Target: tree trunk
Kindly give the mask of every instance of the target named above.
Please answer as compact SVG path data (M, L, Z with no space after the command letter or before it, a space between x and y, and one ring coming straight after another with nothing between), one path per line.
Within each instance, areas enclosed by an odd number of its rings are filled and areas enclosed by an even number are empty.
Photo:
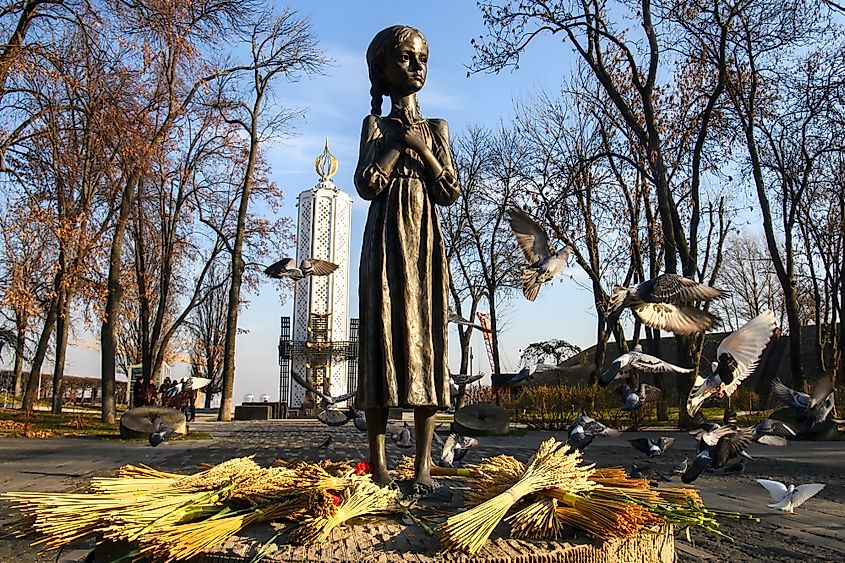
M131 203L137 181L137 177L133 176L127 180L122 196L120 211L115 226L114 235L110 251L109 268L107 283L107 295L104 318L101 328L101 364L102 402L101 419L103 423L112 424L116 423L115 385L117 345L115 333L119 308L123 294L123 289L119 279L122 263L122 246L131 207ZM127 394L131 383L127 382Z
M257 123L261 98L259 94L253 110L249 155L245 172L238 212L235 240L231 250L232 259L231 268L231 284L229 290L226 320L226 332L224 348L221 402L218 417L218 421L231 421L234 409L233 399L234 389L235 352L241 288L244 268L245 266L242 258L246 221L258 148Z
M21 396L23 392L22 386L23 382L23 374L22 376L27 324L27 317L16 314L16 335L15 352L14 375L15 380L14 393L16 397Z
M56 323L56 349L54 365L53 379L52 414L61 414L63 401L63 379L67 345L68 334L70 322L70 307L71 293L62 292L59 301L59 308Z
M43 362L46 356L49 343L56 321L58 304L54 298L51 302L42 330L32 363L29 377L23 399L22 409L29 411L33 409L34 404L36 397L40 395L40 378Z

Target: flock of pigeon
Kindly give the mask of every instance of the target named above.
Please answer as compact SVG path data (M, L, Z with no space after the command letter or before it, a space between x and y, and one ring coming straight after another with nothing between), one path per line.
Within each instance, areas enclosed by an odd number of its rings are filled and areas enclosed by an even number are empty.
M687 459L673 471L685 483L693 483L705 470L720 469L727 472L742 471L748 455L744 451L751 442L774 446L786 446L787 438L809 433L832 418L833 390L830 384L818 384L812 394L797 392L774 380L771 392L795 412L795 423L766 419L750 429L737 427L735 415L725 417L723 425L703 424L694 433L698 441L698 453L689 463ZM696 305L726 296L723 291L681 276L668 273L629 287L614 286L608 298L608 324L615 324L624 310L629 309L646 326L683 335L700 333L716 326L721 319ZM747 377L753 373L765 349L778 334L775 316L771 311L764 311L724 339L719 344L708 375L697 374L686 402L687 414L696 418L703 404L711 397L730 397ZM528 263L522 270L523 294L530 302L536 299L541 285L550 282L566 266L573 251L569 246L554 250L545 231L524 211L514 208L507 211L513 234ZM634 413L647 404L657 402L662 390L644 383L636 384L636 373L689 375L694 369L677 366L646 353L638 346L616 358L597 381L603 388L618 380L617 390L624 410ZM760 479L759 483L767 489L774 502L768 506L790 512L822 489L823 484L791 485ZM570 446L582 450L598 436L610 435L616 432L583 413L568 428ZM674 444L672 437L630 439L631 446L652 458L660 456ZM556 365L536 364L524 368L508 382L517 386L540 372L557 369ZM635 464L630 474L643 475L643 470Z
M772 385L772 393L795 412L796 423L789 423L767 419L750 428L737 427L735 415L727 412L722 424L703 424L693 433L698 441L698 453L671 471L685 483L691 483L705 471L742 472L750 456L744 451L751 442L774 446L785 446L788 438L813 430L831 418L833 403L833 387L819 384L812 394L799 393L776 381ZM608 323L615 324L627 308L646 326L683 335L705 332L719 324L720 318L695 305L724 297L726 292L682 276L668 273L629 287L615 286L608 295ZM712 362L709 376L697 375L685 404L689 416L700 418L701 406L711 397L729 397L754 370L767 346L777 335L776 319L771 311L764 311L721 341ZM569 246L554 250L545 231L523 209L508 209L509 225L528 264L522 268L522 291L527 300L535 301L542 285L551 281L567 266L574 251ZM675 365L645 353L638 344L634 349L617 357L598 379L599 386L607 387L616 381L622 409L633 413L659 400L662 390L644 383L636 383L641 372L688 376L694 369ZM321 400L320 422L332 428L352 421L356 429L366 432L366 420L363 412L351 407L340 407L351 399L353 394L333 396L319 389L296 373L292 373L294 380ZM824 484L790 485L759 478L758 482L770 493L773 502L768 506L790 512L822 489ZM338 265L323 260L306 259L297 267L295 260L287 257L264 270L269 277L299 280L309 275L330 275ZM596 437L615 435L619 433L583 413L568 426L569 445L582 452ZM437 463L445 467L459 465L469 450L478 445L478 439L450 432L444 441L435 431L435 437L442 449ZM651 459L660 456L674 446L675 438L632 438L631 445ZM525 367L508 382L512 385L518 385L545 371L554 370L560 366L540 363ZM451 390L454 410L461 388L479 379L481 375L452 374ZM388 435L398 448L414 447L413 431L406 421L399 432ZM668 480L660 471L633 464L631 476ZM465 319L450 309L448 322L488 330ZM333 441L331 434L318 447L329 447Z

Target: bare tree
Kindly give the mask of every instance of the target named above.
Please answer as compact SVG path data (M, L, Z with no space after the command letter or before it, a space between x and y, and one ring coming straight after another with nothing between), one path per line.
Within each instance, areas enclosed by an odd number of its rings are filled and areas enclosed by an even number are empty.
M226 275L221 267L213 266L207 277L208 292L205 292L205 297L194 309L185 325L192 340L191 356L192 374L212 380L205 390L205 407L210 409L212 397L222 391L223 360L225 345L226 310L228 291Z
M235 365L235 350L238 316L241 305L241 291L246 267L244 248L253 189L264 180L259 176L261 145L271 138L282 133L300 112L282 109L274 105L270 96L274 85L281 79L294 80L303 74L310 75L319 72L327 62L319 50L308 20L288 10L275 17L268 14L261 15L249 28L248 45L251 57L247 66L254 71L240 83L233 74L221 83L217 105L225 121L239 126L247 141L244 164L239 175L240 185L233 203L233 230L229 236L222 237L231 260L230 267L223 372L223 384L219 420L228 421L232 418Z
M773 267L783 291L789 331L791 372L795 385L802 388L805 384L797 272L797 243L799 212L813 178L815 163L821 154L829 150L830 135L815 136L818 117L824 114L831 99L829 93L819 94L815 88L825 89L823 77L801 71L801 63L790 63L791 53L805 42L822 39L828 21L819 15L813 3L799 0L784 2L761 1L752 4L738 23L730 48L731 63L727 90L737 124L741 131L753 184L760 205L765 236ZM777 84L783 84L784 90L777 92Z

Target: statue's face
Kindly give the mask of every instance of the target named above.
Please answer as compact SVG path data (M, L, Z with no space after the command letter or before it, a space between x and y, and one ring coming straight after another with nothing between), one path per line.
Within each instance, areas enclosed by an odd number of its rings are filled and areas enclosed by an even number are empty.
M391 94L402 97L416 93L422 88L425 82L427 73L428 49L422 38L414 34L385 55L383 65L383 73Z

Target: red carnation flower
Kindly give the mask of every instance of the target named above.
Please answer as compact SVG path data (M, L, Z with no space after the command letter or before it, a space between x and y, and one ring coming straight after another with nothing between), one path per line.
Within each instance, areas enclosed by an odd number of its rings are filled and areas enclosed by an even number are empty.
M354 474L359 476L363 474L371 474L372 470L370 464L367 462L359 462L355 464Z

